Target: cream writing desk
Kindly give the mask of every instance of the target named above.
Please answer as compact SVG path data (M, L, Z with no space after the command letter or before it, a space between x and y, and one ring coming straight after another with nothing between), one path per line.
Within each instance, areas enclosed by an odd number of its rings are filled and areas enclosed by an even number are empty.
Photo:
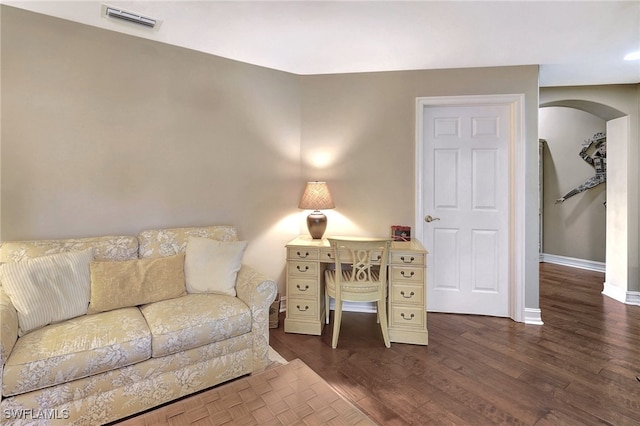
M317 335L321 335L325 320L325 303L324 270L335 261L327 239L314 240L309 237L300 236L287 244L287 268L286 275L287 307L284 327L285 332ZM389 334L391 342L427 345L428 341L426 306L426 249L417 241L401 242L393 241L390 252L388 266L388 304Z

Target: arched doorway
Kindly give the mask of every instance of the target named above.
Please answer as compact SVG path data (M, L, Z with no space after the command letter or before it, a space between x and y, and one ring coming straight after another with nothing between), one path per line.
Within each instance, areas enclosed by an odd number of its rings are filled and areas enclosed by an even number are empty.
M606 257L604 294L622 302L626 302L629 252L627 219L628 215L628 155L630 139L629 134L629 117L624 113L612 107L601 103L583 100L568 99L542 103L539 108L558 106L577 109L594 115L606 121L607 145L607 181L606 198L607 202L606 215Z
M590 113L573 108L554 106L539 109L538 137L545 141L541 145L541 194L540 198L541 218L541 261L605 273L606 227L606 181L591 188L578 191L579 187L588 181L598 182L594 165L588 162L596 152L594 147L584 146L596 135L606 134L606 121ZM558 199L569 193L573 194L567 199L559 202Z

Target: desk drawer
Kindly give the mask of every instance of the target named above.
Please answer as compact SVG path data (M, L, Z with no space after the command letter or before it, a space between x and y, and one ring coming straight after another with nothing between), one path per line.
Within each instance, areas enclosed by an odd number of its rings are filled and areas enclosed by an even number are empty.
M287 290L287 295L290 297L316 297L319 285L318 280L314 279L306 279L290 277L287 282L288 287Z
M335 257L333 254L333 250L330 248L322 248L321 250L320 248L320 253L319 258L321 262L335 262Z
M316 299L308 299L289 296L287 302L287 316L291 318L307 320L317 320L318 316L318 304Z
M289 247L287 251L287 258L293 260L318 260L319 252L318 248L300 247Z
M407 267L399 266L391 266L391 279L393 283L403 283L407 282L412 283L424 283L424 268Z
M395 306L391 306L390 325L391 327L410 328L424 328L426 321L426 312L423 307Z
M288 276L292 278L299 278L308 277L311 279L318 280L318 262L290 261L289 261L287 265L288 265Z
M401 304L416 305L424 308L424 287L420 285L393 284L391 287L390 296L391 303L395 305Z
M426 257L424 253L410 253L391 251L391 264L400 265L422 266L426 265Z

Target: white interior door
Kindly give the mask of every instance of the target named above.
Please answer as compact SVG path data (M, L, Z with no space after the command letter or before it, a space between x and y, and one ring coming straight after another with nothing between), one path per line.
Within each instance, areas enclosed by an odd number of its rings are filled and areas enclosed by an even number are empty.
M503 316L509 316L510 299L509 290L509 232L510 228L509 195L510 191L509 154L511 133L510 106L500 105L428 106L424 109L422 142L423 146L423 210L425 217L422 240L429 251L429 265L427 269L427 311Z

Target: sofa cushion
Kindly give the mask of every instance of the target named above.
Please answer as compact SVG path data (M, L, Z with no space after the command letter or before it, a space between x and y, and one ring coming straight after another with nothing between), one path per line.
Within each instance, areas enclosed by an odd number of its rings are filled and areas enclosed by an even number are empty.
M235 289L237 274L241 267L244 253L247 246L247 241L240 241L228 242L196 237L189 237L186 249L184 268L187 293L215 293L236 296Z
M186 294L184 267L184 254L159 258L138 259L123 261L94 261L90 263L91 277L91 293L89 309L89 313L102 312L120 308L140 305L182 296Z
M152 337L152 357L159 357L220 341L250 332L252 319L249 307L238 298L225 295L199 293L201 294L189 294L179 298L166 300L142 306L141 311L149 326Z
M95 259L100 260L123 260L134 259L138 257L138 241L136 237L126 236L104 236L99 237L72 239L44 240L3 242L0 248L0 263L9 262L17 262L26 259L47 255L73 251L82 251L89 248L93 249Z
M136 363L151 358L151 336L145 320L138 309L132 307L91 315L87 315L38 329L18 339L4 367L3 388L3 396L9 396L19 394L74 380Z
M90 296L90 263L93 258L93 252L91 248L80 252L62 253L25 260L20 262L0 264L0 280L5 290L17 311L21 335L46 325L86 314Z
M180 253L185 253L187 242L189 236L207 238L222 241L237 241L238 237L236 228L232 226L220 225L215 226L172 228L142 231L138 236L139 246L139 258L160 257L174 255Z

